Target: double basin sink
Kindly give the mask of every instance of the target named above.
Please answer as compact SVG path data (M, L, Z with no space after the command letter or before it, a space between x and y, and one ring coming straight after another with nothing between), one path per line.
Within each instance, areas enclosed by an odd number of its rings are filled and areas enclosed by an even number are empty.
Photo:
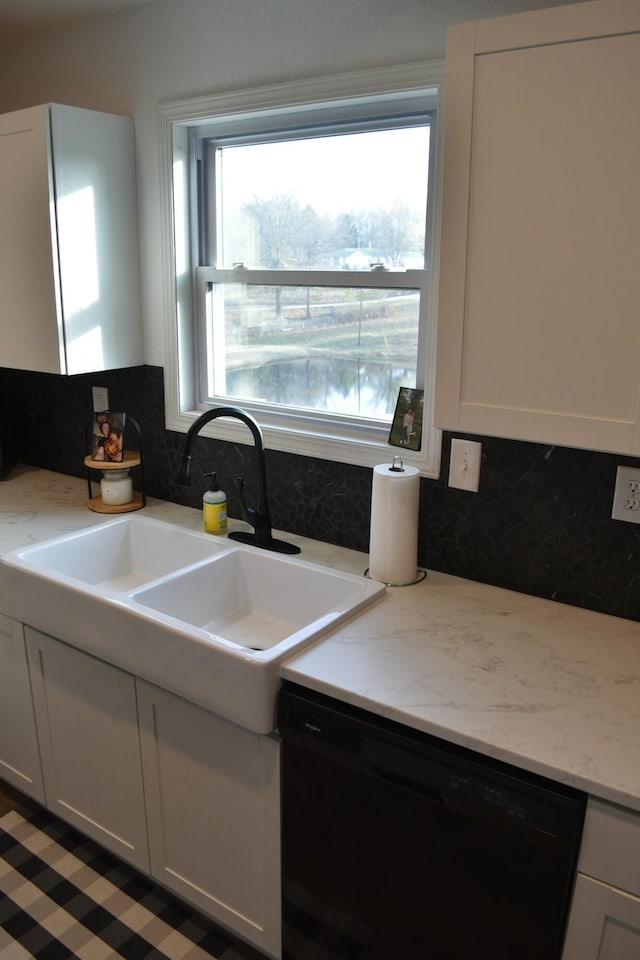
M381 583L300 560L285 557L139 515L115 519L40 544L13 551L0 559L0 578L6 614L205 707L259 734L273 730L280 664L327 631L378 598L386 589Z

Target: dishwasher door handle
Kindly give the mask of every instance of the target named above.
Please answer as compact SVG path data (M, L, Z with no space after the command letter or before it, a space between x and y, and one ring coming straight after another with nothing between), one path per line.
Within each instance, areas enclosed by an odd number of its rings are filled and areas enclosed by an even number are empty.
M448 806L446 797L426 784L415 779L383 766L376 764L370 767L370 772L378 778L399 788L405 789L418 794L422 797L442 806Z

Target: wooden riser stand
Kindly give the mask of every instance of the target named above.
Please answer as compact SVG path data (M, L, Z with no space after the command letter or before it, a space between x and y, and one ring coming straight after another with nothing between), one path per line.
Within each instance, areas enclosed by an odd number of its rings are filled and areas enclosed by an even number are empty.
M87 468L87 475L89 499L87 504L90 510L103 514L120 514L138 510L145 506L146 500L143 463L142 436L140 428L135 419L127 415L126 426L131 425L136 431L138 438L138 450L124 450L123 462L116 462L96 461L89 455L84 458L84 463ZM134 490L131 501L124 504L105 504L101 495L93 496L91 476L92 472L106 473L113 470L120 470L140 467L140 479L141 491ZM91 423L88 433L91 429Z

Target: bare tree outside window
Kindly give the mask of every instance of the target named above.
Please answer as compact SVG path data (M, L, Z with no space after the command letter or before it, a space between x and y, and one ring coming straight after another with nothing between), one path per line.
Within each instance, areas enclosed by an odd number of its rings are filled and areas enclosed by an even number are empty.
M416 387L421 288L424 269L430 137L430 123L379 130L236 144L218 147L217 190L222 243L218 245L218 268L209 290L207 313L213 354L210 361L213 394L226 398L390 422L400 386ZM242 274L227 275L240 262Z

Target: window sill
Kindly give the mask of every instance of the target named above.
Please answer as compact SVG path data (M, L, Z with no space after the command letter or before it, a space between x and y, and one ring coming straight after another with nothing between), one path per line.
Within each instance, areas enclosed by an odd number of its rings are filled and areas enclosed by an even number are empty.
M357 440L352 438L319 434L315 432L299 430L295 431L262 423L258 417L266 448L296 455L372 468L378 464L391 462L395 456L400 456L405 464L417 468L422 476L436 479L439 475L440 461L440 431L427 431L431 440L426 450L412 451L383 442ZM220 419L203 427L201 435L230 442L252 445L252 440L245 426L235 421ZM202 411L195 410L176 414L173 418L167 418L166 429L186 433Z

